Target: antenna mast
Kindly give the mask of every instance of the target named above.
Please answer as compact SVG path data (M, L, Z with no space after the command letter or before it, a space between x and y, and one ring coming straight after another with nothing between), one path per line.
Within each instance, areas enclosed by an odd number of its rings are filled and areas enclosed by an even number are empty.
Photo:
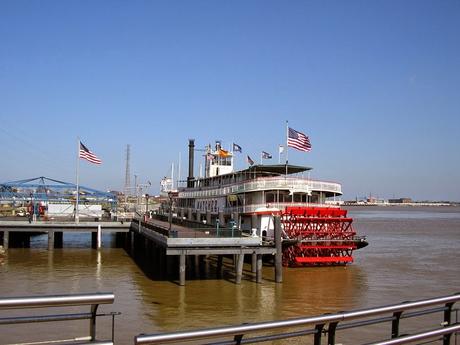
M125 178L124 193L125 197L126 197L131 194L130 177L130 146L131 145L127 144L126 153L126 163Z

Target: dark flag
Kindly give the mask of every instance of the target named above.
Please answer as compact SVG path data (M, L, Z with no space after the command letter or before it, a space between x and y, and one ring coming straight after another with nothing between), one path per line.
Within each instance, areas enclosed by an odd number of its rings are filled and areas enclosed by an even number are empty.
M272 157L272 155L264 151L262 151L262 158L265 159L271 159Z
M247 161L250 166L254 165L254 161L249 157L249 154L247 157Z
M238 152L242 153L242 149L241 146L237 145L239 144L233 143L233 152Z

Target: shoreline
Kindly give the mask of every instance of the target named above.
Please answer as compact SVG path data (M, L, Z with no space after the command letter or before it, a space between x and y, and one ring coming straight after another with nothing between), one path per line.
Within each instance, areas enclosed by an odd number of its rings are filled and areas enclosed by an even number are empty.
M420 206L427 207L459 207L460 205L459 203L444 203L430 202L400 203L367 203L363 202L361 203L357 203L353 202L353 203L344 202L339 206L366 206L373 207L377 206L388 207L422 207Z

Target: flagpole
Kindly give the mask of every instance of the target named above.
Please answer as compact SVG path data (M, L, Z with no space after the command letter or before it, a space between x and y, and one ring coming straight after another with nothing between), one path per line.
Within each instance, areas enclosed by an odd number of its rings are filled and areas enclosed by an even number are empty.
M286 176L288 173L288 133L289 131L288 122L286 119Z
M231 160L232 172L235 171L234 164L234 143L232 140L231 153L232 153Z
M78 225L79 221L79 176L79 158L80 144L80 140L81 139L77 138L77 153L76 172L76 202L75 217L75 221Z

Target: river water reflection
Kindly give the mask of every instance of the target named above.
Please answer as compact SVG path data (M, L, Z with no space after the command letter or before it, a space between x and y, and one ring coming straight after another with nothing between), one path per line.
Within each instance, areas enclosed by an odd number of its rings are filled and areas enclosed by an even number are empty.
M185 288L168 281L154 281L147 278L123 249L111 248L111 237L103 237L104 247L100 252L90 249L90 239L82 235L64 235L64 248L47 252L45 235L34 238L29 249L10 249L5 257L0 259L0 297L41 294L57 294L114 291L116 298L114 306L102 306L101 311L119 311L123 314L116 319L116 344L131 344L136 334L201 327L209 327L320 314L381 305L460 292L460 207L405 208L355 207L349 209L355 228L360 235L366 235L370 245L355 253L355 263L346 267L337 267L284 269L284 284L275 284L273 267L264 267L264 283L259 285L251 281L250 267L245 265L245 278L240 286L228 279L187 280ZM1 327L0 344L36 337L44 325L34 325L25 327ZM80 334L86 330L86 323L67 325L70 334ZM110 335L109 319L98 324L98 332L102 337ZM47 329L46 336L53 336L59 330Z

